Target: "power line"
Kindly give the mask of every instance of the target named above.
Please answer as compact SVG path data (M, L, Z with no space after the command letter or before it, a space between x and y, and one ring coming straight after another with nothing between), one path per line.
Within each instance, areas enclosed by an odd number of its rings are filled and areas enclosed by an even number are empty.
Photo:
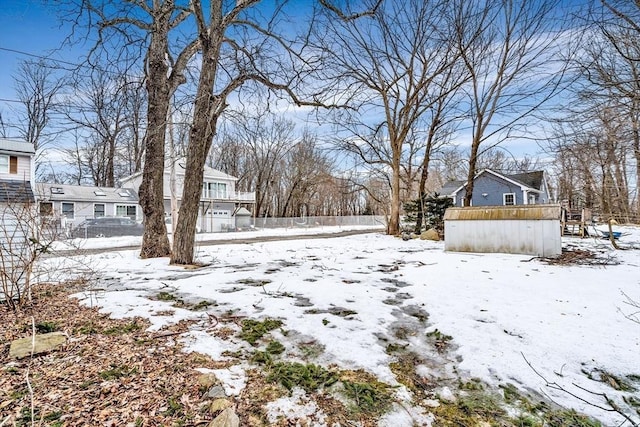
M15 49L8 48L0 46L0 50L3 51L15 53L35 58L52 61L78 67L83 66L80 64L58 59L54 59L50 57L40 55L28 52Z

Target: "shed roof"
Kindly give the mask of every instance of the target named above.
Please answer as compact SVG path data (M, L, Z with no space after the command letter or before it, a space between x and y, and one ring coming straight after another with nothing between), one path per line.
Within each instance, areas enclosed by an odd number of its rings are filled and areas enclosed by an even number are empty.
M0 151L18 153L31 154L35 154L35 150L33 144L20 140L12 139L0 138Z
M36 183L36 193L39 199L57 201L79 201L102 202L119 202L138 203L138 197L136 193L133 189L127 188L100 187L92 186L84 186L64 184Z
M509 206L488 206L455 208L448 208L445 213L444 218L445 221L450 220L553 220L561 218L561 208L559 204L551 204L547 205L531 205Z
M4 180L0 180L0 202L5 203L29 203L34 202L35 198L29 181Z

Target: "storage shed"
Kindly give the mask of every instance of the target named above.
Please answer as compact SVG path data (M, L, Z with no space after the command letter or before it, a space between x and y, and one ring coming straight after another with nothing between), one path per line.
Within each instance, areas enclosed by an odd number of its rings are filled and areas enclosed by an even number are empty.
M500 253L523 254L542 256L554 256L560 254L562 248L560 222L561 218L561 205L524 205L522 206L497 206L454 208L448 208L444 215L445 227L445 251L461 252Z

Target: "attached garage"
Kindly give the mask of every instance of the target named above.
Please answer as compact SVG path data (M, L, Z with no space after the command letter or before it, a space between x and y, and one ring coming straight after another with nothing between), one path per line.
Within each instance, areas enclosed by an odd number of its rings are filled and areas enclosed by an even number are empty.
M542 256L555 256L560 254L562 248L560 223L561 217L561 205L525 205L523 206L498 206L455 208L448 208L444 216L445 224L445 251L459 252L500 253L523 254Z

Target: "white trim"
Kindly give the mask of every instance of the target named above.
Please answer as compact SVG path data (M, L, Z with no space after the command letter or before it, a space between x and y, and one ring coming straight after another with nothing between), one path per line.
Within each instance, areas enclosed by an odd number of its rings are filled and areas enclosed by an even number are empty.
M506 206L513 206L517 205L516 193L503 193L503 205ZM513 204L507 204L506 199L507 196L512 196L513 198Z
M97 205L99 205L103 206L103 216L106 216L106 204L104 203L93 203L93 217L96 218L96 209L95 209Z
M73 202L61 202L60 206L60 210L61 216L65 217L68 219L74 220L75 218L75 203ZM66 203L66 205L70 205L74 208L73 209L71 212L71 217L68 217L65 213L63 208Z
M4 164L0 164L0 173L7 174L9 174L10 166L10 156L5 154L0 154L0 158L6 158L6 169L5 171Z
M127 211L129 207L134 207L135 211L135 215L133 219L137 221L138 213L137 204L115 204L115 213L114 211L115 216L123 216L131 218ZM118 212L118 207L125 207L125 211L124 215L120 215Z

